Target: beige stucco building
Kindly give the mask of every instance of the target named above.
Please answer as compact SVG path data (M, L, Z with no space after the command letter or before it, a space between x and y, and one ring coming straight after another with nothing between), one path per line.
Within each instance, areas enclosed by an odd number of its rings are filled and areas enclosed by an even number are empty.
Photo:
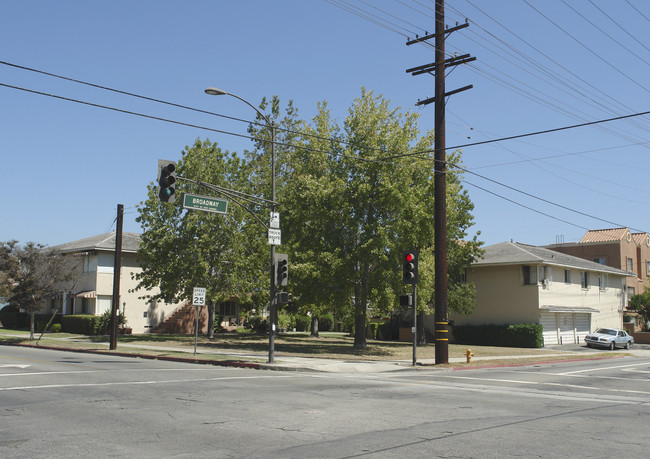
M75 314L101 315L112 308L115 246L115 232L105 234L91 237L52 247L64 254L75 258L78 262L81 275L73 291L66 291L49 300L45 306L45 312L49 312L59 307L62 315ZM133 333L148 333L166 317L170 315L179 305L159 302L152 302L138 297L159 293L155 291L136 291L137 281L132 277L142 271L136 259L136 254L140 239L140 234L124 232L122 236L122 266L120 276L120 287L119 310L126 316L128 328L132 329Z
M543 248L512 242L506 242L486 247L484 257L471 265L467 272L467 280L475 284L477 293L477 305L473 313L468 315L450 314L449 319L460 325L538 323L542 324L545 345L556 344L581 343L586 334L601 326L622 328L623 308L626 303L625 282L633 273Z

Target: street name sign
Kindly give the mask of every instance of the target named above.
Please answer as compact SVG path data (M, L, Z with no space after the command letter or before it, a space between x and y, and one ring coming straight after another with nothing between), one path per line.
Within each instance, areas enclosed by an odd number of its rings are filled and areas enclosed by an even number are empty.
M182 193L182 207L186 209L191 209L223 214L227 214L227 205L228 201L224 199L190 194L188 193Z

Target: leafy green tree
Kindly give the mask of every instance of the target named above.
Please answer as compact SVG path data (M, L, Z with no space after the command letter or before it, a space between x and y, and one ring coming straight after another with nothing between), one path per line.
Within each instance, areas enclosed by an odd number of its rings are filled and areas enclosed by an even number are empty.
M320 103L318 113L304 132L304 148L295 148L291 154L291 166L281 202L287 210L283 225L293 256L291 274L298 282L292 284L299 302L312 305L330 305L336 312L349 311L354 315L355 347L366 347L365 331L369 306L380 313L395 309L398 295L405 289L401 282L401 254L404 249L420 248L420 271L419 296L424 310L433 297L434 259L433 153L429 153L408 157L395 157L396 153L403 154L432 150L433 132L421 136L417 128L417 115L390 108L388 101L363 89L361 97L354 101L342 128L332 120L326 103ZM471 202L460 186L458 174L451 169L447 176L449 194L448 215L450 278L459 295L451 295L450 307L469 311L472 307L471 286L461 286L462 269L478 253L479 244L475 237L468 243L460 243L472 223ZM469 300L460 296L460 289L469 295ZM449 157L451 162L459 159L456 154Z
M645 292L631 296L628 302L628 309L636 312L642 317L643 321L643 328L646 329L647 325L650 320L650 290L646 290Z
M245 303L268 305L270 252L264 226L269 220L269 202L257 203L223 194L229 201L228 215L216 215L199 211L183 211L177 203L173 205L158 202L155 184L149 186L149 198L138 206L138 219L144 230L139 255L143 270L137 277L139 281L138 288L160 287L160 293L149 297L153 300L178 301L190 298L194 286L207 286L207 300L213 309L215 303L234 297ZM191 148L186 148L178 162L177 177L205 182L271 201L271 130L266 120L258 114L255 122L249 126L249 132L254 139L254 149L239 155L224 151L209 141L197 140ZM297 112L290 101L282 116L279 99L275 96L269 101L263 98L260 108L276 127L277 190L282 190L289 163L286 159L290 141L298 132ZM180 179L176 193L187 192L205 195L215 193ZM210 335L213 328L209 325Z
M183 210L178 199L175 204L163 203L158 200L156 185L150 183L148 199L139 205L137 221L142 225L143 233L138 255L143 271L137 275L139 289L161 288L158 294L145 296L151 300L180 301L191 299L193 287L207 287L206 298L210 307L210 317L214 316L214 304L236 297L243 303L260 300L258 292L267 291L268 256L262 252L264 246L264 232L253 216L230 200L226 215L193 210ZM178 185L176 193L185 192L204 195L213 195L216 193L187 180L200 181L247 193L251 193L249 164L235 154L222 150L214 143L197 139L192 147L186 147L177 166ZM211 337L214 329L209 325L208 329ZM247 202L234 198L245 206Z
M21 247L16 240L0 243L0 283L9 304L23 309L30 314L30 339L34 339L34 316L36 312L44 307L46 299L52 295L73 288L79 274L78 267L71 258L41 244L30 242Z

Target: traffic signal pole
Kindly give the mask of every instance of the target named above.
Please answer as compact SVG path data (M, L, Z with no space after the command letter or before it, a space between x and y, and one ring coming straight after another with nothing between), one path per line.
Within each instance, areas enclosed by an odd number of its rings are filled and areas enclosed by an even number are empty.
M276 276L274 267L275 255L275 245L271 243L270 280L270 317L269 340L268 363L274 363L274 340L276 331L277 317L277 309L275 289L275 276ZM275 126L265 116L265 118L271 130L271 214L275 213L276 208L275 197Z

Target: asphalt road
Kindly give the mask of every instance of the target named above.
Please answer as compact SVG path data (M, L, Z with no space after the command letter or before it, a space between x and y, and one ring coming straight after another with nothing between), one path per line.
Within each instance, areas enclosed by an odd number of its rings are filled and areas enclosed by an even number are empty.
M0 346L0 457L23 458L58 457L335 457L408 458L427 457L499 458L504 457L647 457L650 444L647 431L650 414L650 357L632 357L530 366L464 370L443 370L435 368L406 369L387 373L329 373L269 371L219 367L5 346Z

